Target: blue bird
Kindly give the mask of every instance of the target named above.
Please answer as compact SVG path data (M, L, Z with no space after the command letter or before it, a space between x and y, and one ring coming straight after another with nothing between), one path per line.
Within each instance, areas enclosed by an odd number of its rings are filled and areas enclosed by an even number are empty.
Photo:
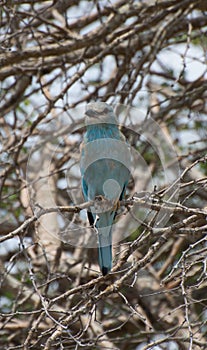
M91 200L96 202L99 201L100 205L95 205L88 210L88 218L90 225L96 227L98 234L98 245L99 265L103 275L105 275L112 269L112 226L117 212L119 201L123 199L130 175L130 162L131 158L129 149L124 136L120 131L118 127L118 122L111 106L103 102L95 102L89 104L86 109L86 133L81 148L81 160L80 165L82 181L82 189L84 197L86 201Z

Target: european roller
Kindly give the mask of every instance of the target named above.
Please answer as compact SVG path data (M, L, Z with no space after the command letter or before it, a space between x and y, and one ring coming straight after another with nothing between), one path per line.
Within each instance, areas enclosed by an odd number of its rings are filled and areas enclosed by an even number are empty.
M86 119L86 133L81 148L81 160L80 164L82 181L82 189L85 200L90 201L99 202L101 205L95 205L88 210L88 217L90 225L95 227L98 233L98 245L99 265L103 275L105 275L112 269L112 228L117 212L119 201L123 199L130 175L130 152L124 136L120 131L118 126L118 122L111 106L103 102L95 102L89 104L86 109L85 115Z

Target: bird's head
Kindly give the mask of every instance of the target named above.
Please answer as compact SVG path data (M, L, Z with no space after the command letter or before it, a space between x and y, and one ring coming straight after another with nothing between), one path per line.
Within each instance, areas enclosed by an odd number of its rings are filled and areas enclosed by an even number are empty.
M93 102L87 105L85 114L86 116L86 123L87 125L98 124L107 124L105 123L112 124L116 124L117 126L117 119L115 115L111 106L104 102Z

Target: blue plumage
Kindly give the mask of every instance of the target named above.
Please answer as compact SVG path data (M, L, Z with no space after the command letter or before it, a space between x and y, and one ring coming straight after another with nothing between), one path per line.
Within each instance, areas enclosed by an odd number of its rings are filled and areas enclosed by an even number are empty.
M88 213L88 217L90 225L95 225L98 231L98 240L99 264L103 275L107 274L112 268L112 227L116 214L118 202L123 198L130 175L129 166L130 168L130 156L129 149L125 141L125 138L118 128L117 120L112 108L105 103L101 102L89 104L86 111L86 132L81 149L81 161L80 165L81 169L83 194L86 201L90 200L94 200L98 197L105 198L111 202L111 206L106 208L100 205L98 209L93 207Z

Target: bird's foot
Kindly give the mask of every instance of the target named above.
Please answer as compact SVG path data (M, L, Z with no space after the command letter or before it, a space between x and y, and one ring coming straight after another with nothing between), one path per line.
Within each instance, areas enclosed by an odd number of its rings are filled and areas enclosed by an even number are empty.
M102 195L99 195L95 197L94 204L95 211L100 213L101 212L105 212L112 209L113 211L113 202L110 200L109 200Z

